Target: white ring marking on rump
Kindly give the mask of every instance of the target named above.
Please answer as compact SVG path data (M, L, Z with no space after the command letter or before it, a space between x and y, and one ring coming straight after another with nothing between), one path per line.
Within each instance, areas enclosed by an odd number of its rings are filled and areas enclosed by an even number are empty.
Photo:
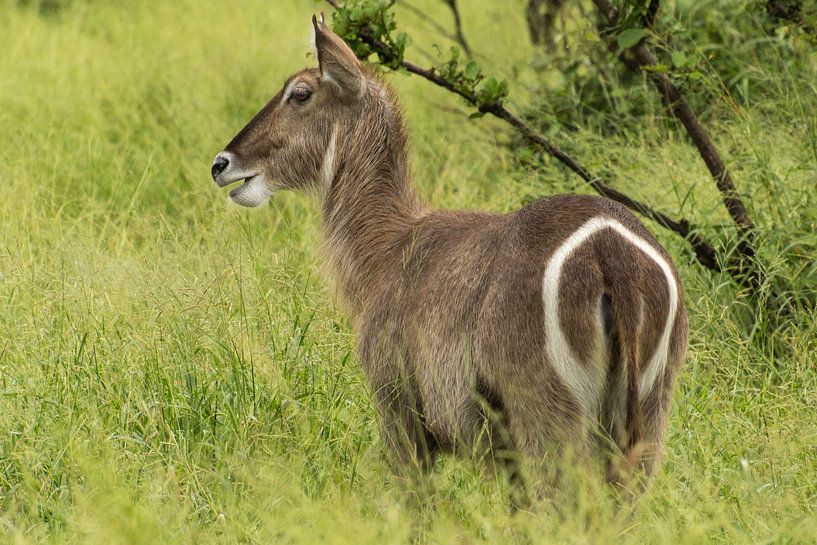
M678 304L678 290L669 264L648 242L638 236L614 219L603 217L596 217L589 220L564 241L552 255L546 267L543 279L543 297L546 343L546 349L549 359L559 375L579 398L586 410L594 410L597 406L602 389L601 377L602 368L588 369L575 357L561 328L558 309L559 282L564 264L576 249L598 231L607 228L612 229L652 259L659 267L665 276L668 286L669 308L662 336L656 349L639 381L639 394L642 398L651 390L658 376L666 365L670 339Z

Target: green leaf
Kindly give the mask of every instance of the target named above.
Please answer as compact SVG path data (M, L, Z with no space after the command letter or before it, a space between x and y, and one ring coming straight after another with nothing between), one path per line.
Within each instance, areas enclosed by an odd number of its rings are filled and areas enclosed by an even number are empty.
M657 63L659 64L645 66L642 68L646 71L660 73L668 73L668 65L661 63Z
M673 66L677 68L683 68L687 63L687 58L685 54L681 51L675 51L671 53L671 58Z
M492 95L496 92L498 84L497 80L493 77L491 77L485 81L484 89L487 94Z
M470 80L473 80L477 78L479 74L479 68L477 64L473 61L469 61L466 65L463 72L465 77Z
M618 46L622 49L628 49L638 44L646 35L646 31L642 28L628 28L620 33L617 39Z

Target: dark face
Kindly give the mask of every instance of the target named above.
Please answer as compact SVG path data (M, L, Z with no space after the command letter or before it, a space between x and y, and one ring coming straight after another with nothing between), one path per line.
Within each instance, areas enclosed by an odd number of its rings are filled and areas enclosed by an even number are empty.
M282 89L232 140L215 158L210 172L220 188L243 180L242 184L230 191L229 198L241 206L254 207L262 204L278 189L311 189L319 185L332 175L336 139L340 128L349 123L365 88L365 80L359 62L345 43L321 23L313 18L320 68L303 70L290 78Z

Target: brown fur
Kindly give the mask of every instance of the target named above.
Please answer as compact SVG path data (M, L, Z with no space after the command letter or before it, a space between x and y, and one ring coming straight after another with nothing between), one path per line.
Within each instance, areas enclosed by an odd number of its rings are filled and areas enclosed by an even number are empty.
M671 264L669 256L631 213L607 199L576 195L546 197L509 215L431 210L419 202L410 183L406 134L397 103L386 83L362 67L345 44L323 24L315 22L316 41L321 68L301 71L286 83L308 86L314 94L304 103L283 102L283 90L226 147L244 168L262 173L270 189L318 189L322 200L325 251L357 331L359 355L379 406L386 441L396 460L425 467L441 451L500 455L500 451L515 450L536 461L569 449L583 457L594 447L590 436L601 426L625 455L622 462L611 464L610 480L623 480L621 466L640 466L650 475L659 456L675 377L686 352L687 324L680 285L673 267L679 299L666 367L645 399L639 399L638 381L661 336L668 311L666 279L654 261L609 228L595 233L566 259L559 281L559 321L574 354L590 371L597 365L603 381L599 407L586 407L560 377L546 355L541 281L552 253L573 233L592 217L613 218L650 245ZM322 168L334 133L336 151L328 184L322 185Z

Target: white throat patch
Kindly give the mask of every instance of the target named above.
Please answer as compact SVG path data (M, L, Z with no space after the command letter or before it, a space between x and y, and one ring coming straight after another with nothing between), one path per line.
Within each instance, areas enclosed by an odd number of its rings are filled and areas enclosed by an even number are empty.
M325 194L330 188L335 176L335 163L337 132L337 127L333 127L329 143L323 158L321 170L321 191Z

